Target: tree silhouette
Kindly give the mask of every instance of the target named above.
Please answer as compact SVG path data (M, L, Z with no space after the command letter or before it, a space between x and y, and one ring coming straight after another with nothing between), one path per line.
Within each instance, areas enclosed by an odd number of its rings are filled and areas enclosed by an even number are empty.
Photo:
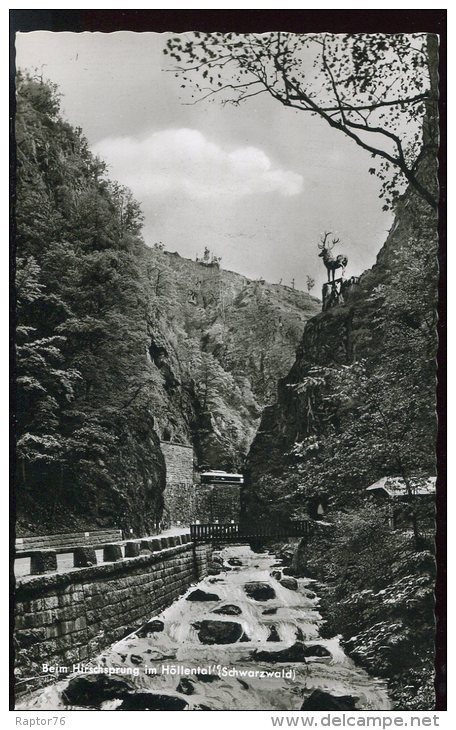
M437 48L437 37L424 34L299 34L272 32L263 34L209 33L196 33L170 38L164 51L176 61L175 75L182 80L181 87L191 86L193 103L220 95L223 103L238 104L265 92L285 106L318 116L333 128L342 132L377 161L368 171L378 176L382 183L381 197L385 199L385 209L391 208L407 182L414 187L433 209L437 207L437 195L423 180L420 173L425 158L435 158L438 143L435 108L436 100L435 84Z

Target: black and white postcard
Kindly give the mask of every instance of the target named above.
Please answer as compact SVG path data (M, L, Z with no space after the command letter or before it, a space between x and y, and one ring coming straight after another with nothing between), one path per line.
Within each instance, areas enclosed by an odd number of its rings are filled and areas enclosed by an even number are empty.
M265 710L331 717L336 713L445 710L443 544L445 487L444 412L442 384L445 316L443 227L444 121L440 108L445 42L445 11L363 11L364 27L354 11L303 12L234 11L232 16L150 11L12 11L12 199L15 470L12 491L14 708L19 711Z

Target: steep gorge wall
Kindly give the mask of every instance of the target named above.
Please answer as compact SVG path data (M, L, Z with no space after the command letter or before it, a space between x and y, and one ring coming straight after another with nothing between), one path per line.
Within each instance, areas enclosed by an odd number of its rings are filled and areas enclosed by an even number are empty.
M320 414L310 406L307 390L299 386L318 368L345 366L364 361L371 373L382 375L385 364L385 342L392 326L403 328L404 338L410 337L410 351L407 342L398 342L404 349L404 359L398 376L407 378L407 358L412 352L423 365L421 387L426 421L422 443L416 442L416 462L419 467L433 469L433 441L435 429L433 386L435 375L435 312L437 292L437 237L436 218L427 204L413 191L409 190L397 204L395 221L384 245L378 254L376 264L362 275L358 285L352 288L345 302L315 316L308 321L292 367L287 376L279 381L276 402L265 409L247 460L246 510L253 515L258 514L257 485L264 478L280 478L293 472L295 462L292 451L295 444L310 436L317 438L325 431L324 418L331 409L319 393ZM429 349L421 351L417 343L420 336ZM346 478L350 480L350 462L345 467ZM338 483L333 483L332 492L337 493Z
M271 401L278 378L285 373L291 364L306 320L318 310L319 302L307 293L277 284L250 280L240 274L223 269L219 266L190 260L158 248L149 248L145 254L145 267L150 298L148 325L150 336L148 359L152 381L150 395L156 431L162 440L178 442L194 446L198 467L237 469L241 467L254 435L264 405Z

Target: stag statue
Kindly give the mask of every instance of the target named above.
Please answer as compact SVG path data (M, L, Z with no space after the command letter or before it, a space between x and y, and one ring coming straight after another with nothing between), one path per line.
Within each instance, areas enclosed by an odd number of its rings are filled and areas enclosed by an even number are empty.
M321 241L318 245L318 247L321 251L318 256L323 258L323 262L328 272L328 282L331 282L331 272L332 274L332 283L335 279L335 271L340 268L342 269L342 274L348 263L348 258L345 256L340 254L334 257L331 252L335 245L339 242L340 238L333 238L332 243L327 243L327 239L331 232L325 232Z

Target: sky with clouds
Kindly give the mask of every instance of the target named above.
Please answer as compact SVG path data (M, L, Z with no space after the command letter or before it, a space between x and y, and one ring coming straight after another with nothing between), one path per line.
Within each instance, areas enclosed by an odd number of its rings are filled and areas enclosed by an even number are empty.
M264 277L267 281L289 283L294 278L298 287L305 289L307 273L316 279L318 288L327 276L317 254L317 243L323 230L333 230L342 241L337 247L350 258L346 275L358 275L373 263L392 223L391 214L381 211L378 180L368 174L370 156L322 120L282 106L266 94L250 99L238 107L222 105L215 100L191 104L189 93L181 87L162 52L168 34L140 33L53 33L41 31L16 35L16 63L19 68L37 69L60 86L63 114L72 125L81 126L94 152L108 163L110 176L130 188L140 202L145 216L144 239L149 246L161 240L167 249L192 258L207 246L222 259L223 266L253 278Z

